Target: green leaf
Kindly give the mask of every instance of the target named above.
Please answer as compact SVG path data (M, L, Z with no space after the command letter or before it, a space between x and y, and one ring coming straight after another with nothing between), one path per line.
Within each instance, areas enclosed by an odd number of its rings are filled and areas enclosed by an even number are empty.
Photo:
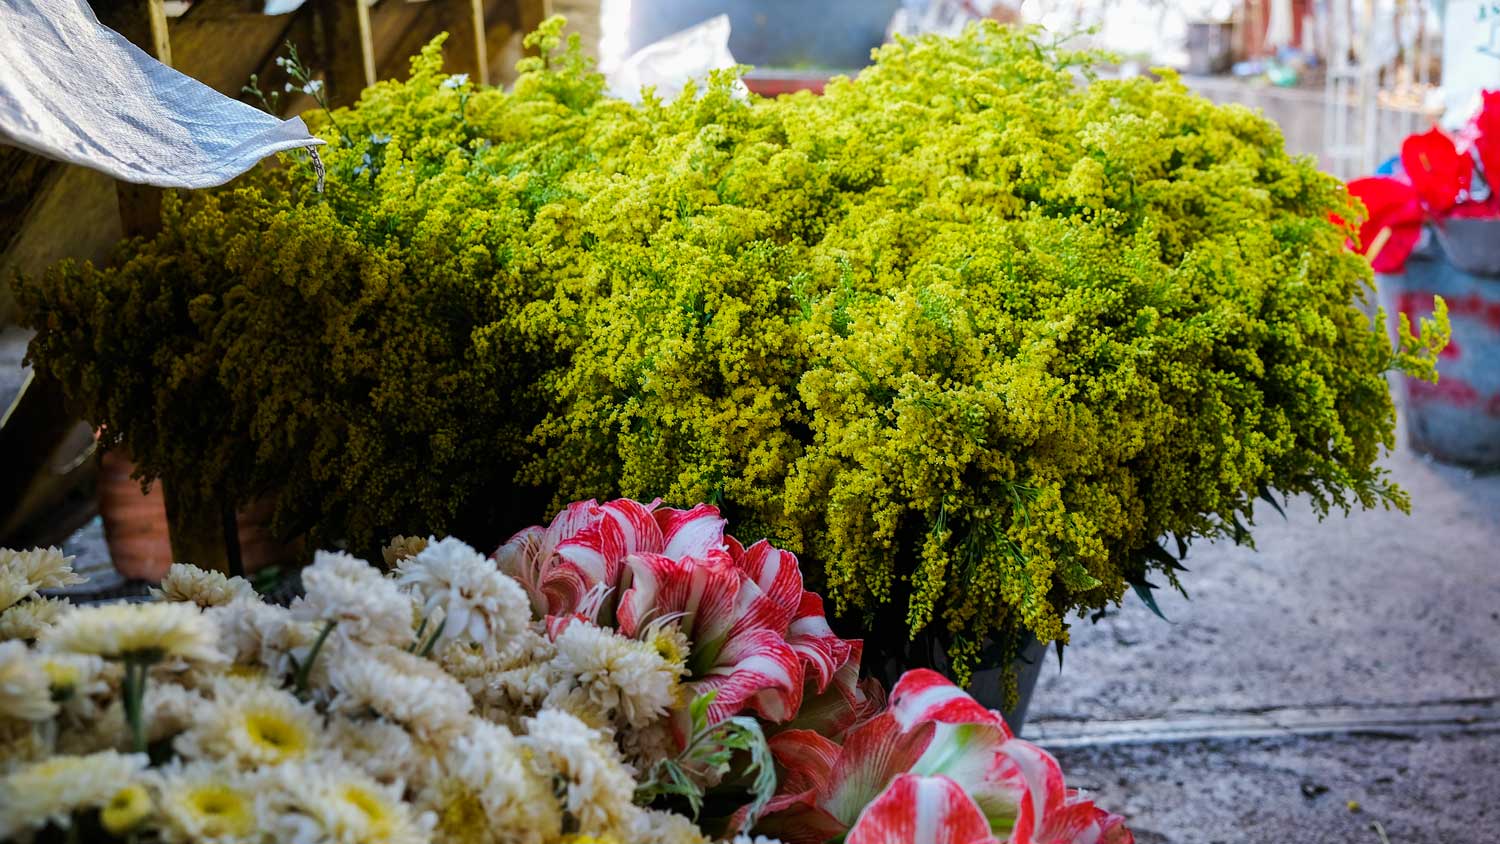
M1129 583L1135 592L1154 614L1163 620L1170 622L1158 607L1152 592L1157 587L1142 579Z
M1286 515L1282 507L1275 499L1271 493L1270 489L1263 484L1259 489L1258 497L1270 504L1276 511L1280 515L1285 519Z
M1081 592L1096 588L1104 584L1103 582L1092 576L1083 564L1075 560L1070 560L1060 573L1060 577L1064 586L1073 592Z

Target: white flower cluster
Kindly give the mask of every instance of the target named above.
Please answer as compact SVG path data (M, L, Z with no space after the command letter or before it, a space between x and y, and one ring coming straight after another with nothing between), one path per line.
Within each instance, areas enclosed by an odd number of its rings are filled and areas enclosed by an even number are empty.
M263 602L246 581L183 565L173 566L150 603L76 606L34 592L79 581L57 551L0 552L0 840L28 841L70 831L122 840L175 842L514 842L520 844L708 841L688 817L636 805L637 776L671 750L671 711L682 702L684 666L650 643L631 640L578 619L548 636L522 588L484 557L456 540L404 541L391 576L348 554L321 554L301 573L306 592L287 608Z

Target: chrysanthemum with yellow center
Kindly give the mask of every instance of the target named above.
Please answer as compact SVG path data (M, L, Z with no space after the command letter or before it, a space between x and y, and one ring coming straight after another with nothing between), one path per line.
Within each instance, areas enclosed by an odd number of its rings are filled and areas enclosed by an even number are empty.
M152 813L154 806L150 796L146 789L138 784L131 784L119 790L101 810L101 822L105 829L115 836L123 836L137 829Z
M79 607L61 617L39 637L38 645L48 650L99 655L105 658L134 658L151 659L178 658L190 661L214 662L223 660L215 647L217 630L195 605L182 603L120 603L100 606Z
M57 709L50 692L48 676L40 660L36 659L25 645L19 642L0 643L0 718L10 718L29 721L41 721L56 715Z
M256 823L253 796L233 772L200 763L168 770L163 776L160 797L160 810L164 821L163 840L169 842L201 841L210 839L233 840L246 838L254 831Z
M225 682L217 689L215 701L202 718L178 738L175 747L187 758L213 758L231 761L246 769L305 757L319 745L319 721L316 711L284 690L242 681Z
M72 609L72 605L67 599L39 597L35 597L12 606L0 613L0 641L17 640L34 640L59 617ZM0 604L5 604L5 599L0 597Z
M50 823L66 828L70 825L72 812L104 806L124 783L129 783L146 764L147 758L140 754L122 755L112 750L85 756L58 756L20 768L0 779L0 840L12 840L24 829L38 829Z

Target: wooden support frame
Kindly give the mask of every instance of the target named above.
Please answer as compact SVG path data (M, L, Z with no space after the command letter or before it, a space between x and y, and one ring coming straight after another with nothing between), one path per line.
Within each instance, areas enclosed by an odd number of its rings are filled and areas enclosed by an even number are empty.
M335 107L346 106L356 101L362 91L376 82L376 65L369 10L364 0L314 0L313 9L315 34L320 62L326 75L327 97L329 104Z

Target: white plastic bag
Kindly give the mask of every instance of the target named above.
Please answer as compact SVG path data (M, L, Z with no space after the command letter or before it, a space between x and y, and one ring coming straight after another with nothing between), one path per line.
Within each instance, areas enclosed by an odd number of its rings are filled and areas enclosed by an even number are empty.
M283 120L220 93L164 65L100 23L85 0L0 0L0 140L53 159L89 167L124 181L165 187L198 188L221 185L275 152L323 143L310 135L301 118Z
M668 101L680 94L689 81L702 80L712 70L732 68L737 64L729 48L731 26L729 16L722 14L645 46L630 56L607 77L610 95L634 103L640 103L642 87L654 87L658 96ZM748 95L748 91L740 81L736 87L741 96Z

